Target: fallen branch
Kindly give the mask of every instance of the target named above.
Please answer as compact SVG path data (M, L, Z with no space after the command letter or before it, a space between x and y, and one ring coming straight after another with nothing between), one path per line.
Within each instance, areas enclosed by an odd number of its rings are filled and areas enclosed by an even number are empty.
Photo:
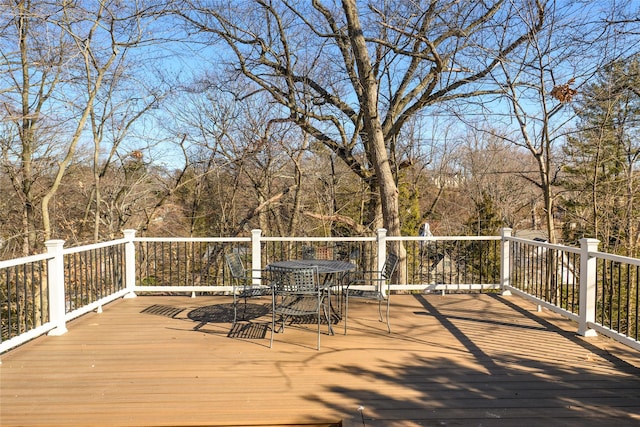
M294 185L284 189L284 190L280 192L263 202L247 214L247 216L239 223L237 228L234 234L237 235L241 233L248 222L257 215L264 210L270 205L275 202L279 201L282 197L298 186Z
M325 215L312 212L305 211L303 215L313 218L325 221L336 222L342 223L350 227L358 234L363 235L367 234L370 230L364 226L355 222L352 218L336 214L330 215Z

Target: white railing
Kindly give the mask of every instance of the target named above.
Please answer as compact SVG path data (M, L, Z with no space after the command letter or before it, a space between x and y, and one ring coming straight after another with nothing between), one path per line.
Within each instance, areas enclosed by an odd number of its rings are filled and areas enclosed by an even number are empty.
M135 237L135 230L125 230L123 239L93 245L64 249L62 240L47 241L48 252L41 255L0 262L0 290L4 290L0 319L4 329L8 312L12 311L11 292L13 281L20 282L22 274L3 274L13 267L46 261L48 269L41 279L48 295L41 309L47 313L25 324L18 335L8 337L0 342L0 354L42 334L64 334L67 321L94 310L101 311L104 305L118 298L132 298L141 293L173 292L190 293L193 297L202 292L228 293L232 290L222 255L229 250L240 250L252 269L260 269L270 262L299 256L304 245L315 245L316 249L327 249L335 256L342 256L354 262L381 267L387 250L399 242L407 248L407 255L403 263L405 283L392 283L392 291L453 292L479 290L517 294L577 322L579 334L585 335L604 334L640 350L637 338L637 303L634 314L631 299L625 302L627 310L624 323L627 332L614 328L604 320L611 309L604 309L604 302L599 300L598 289L609 289L598 283L599 264L606 260L629 266L640 266L640 260L605 254L597 251L598 240L583 239L581 249L512 237L510 229L504 229L501 236L470 237L466 236L423 237L409 236L398 237L388 236L382 228L372 237L323 238L319 237L264 237L259 230L253 230L250 237L222 238L157 238ZM79 265L88 265L96 274L85 278L74 277ZM85 259L75 260L75 256L85 255ZM636 332L629 333L629 323Z
M124 268L128 265L135 267L135 257L133 239L136 232L128 232L128 238L74 248L63 249L64 240L52 240L45 242L48 251L44 254L0 262L0 295L2 299L0 306L0 322L2 326L2 339L0 343L0 353L7 351L43 334L61 335L67 332L66 323L91 311L101 311L103 306L119 298L136 296L133 292L135 276L129 277L130 288L124 290L124 283L104 289L95 288L106 278L95 274L79 279L69 274L69 270L84 272L101 272L105 265L91 265L104 262L104 257L98 254L102 249L126 246L127 262L114 268ZM69 283L81 280L91 287L77 307L73 305L74 289ZM73 267L73 254L80 254L79 266ZM24 310L25 306L36 307L30 310ZM47 266L40 266L40 262L45 262ZM12 333L16 329L19 333Z
M597 251L599 241L595 239L581 238L581 248L576 248L511 237L511 229L504 229L502 237L501 287L503 295L516 294L537 304L539 311L543 307L575 321L578 325L577 333L584 336L593 336L600 333L640 351L638 298L640 291L640 259L625 257ZM513 283L519 273L524 269L513 260L514 250L519 245L528 245L527 259L532 260L526 268L540 277L531 283L537 287L537 291L527 288L528 283ZM609 317L623 313L626 321L622 322L618 321L615 327L606 326L614 323ZM577 304L565 304L569 297L574 292ZM616 294L617 304L607 300L607 295ZM616 276L611 272L615 267L620 273ZM540 257L543 261L537 262Z
M50 252L48 253L4 261L0 261L0 285L2 300L0 304L0 322L3 337L10 334L9 324L12 320L11 316L18 316L18 313L25 313L26 299L36 299L36 292L27 293L32 289L36 289L39 295L45 288L51 292L51 281L47 281L47 276L56 259L56 254ZM34 319L30 326L18 329L18 334L8 339L3 339L0 343L0 353L17 346L25 342L56 329L56 324L50 320L50 310L40 310L37 316L30 316ZM31 280L31 286L21 286L19 291L19 275L25 276L29 275Z

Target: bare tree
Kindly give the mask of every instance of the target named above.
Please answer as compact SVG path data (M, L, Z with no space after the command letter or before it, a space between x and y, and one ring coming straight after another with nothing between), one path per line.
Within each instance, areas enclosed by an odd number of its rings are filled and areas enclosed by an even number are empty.
M3 168L9 177L17 199L21 204L22 244L22 254L30 254L35 247L37 239L36 219L37 215L37 205L41 192L35 183L50 165L51 159L47 159L52 149L42 141L53 128L53 122L44 109L62 78L65 47L63 43L58 43L63 37L61 29L46 24L46 16L52 12L52 7L37 8L29 2L19 2L15 4L2 6L6 12L2 14L2 54L3 60L1 97L3 134ZM31 68L38 65L37 72Z
M133 3L129 8L116 2L110 3L104 2L96 5L95 9L83 8L80 4L75 7L67 6L63 8L61 18L57 23L62 29L64 33L79 54L82 61L77 70L85 85L86 91L78 106L79 118L63 159L59 162L52 185L42 198L42 210L44 234L45 241L51 237L51 227L49 213L49 202L56 193L86 126L87 120L91 119L93 138L95 150L94 161L99 154L104 121L97 121L96 102L101 95L102 89L106 86L107 99L121 75L125 62L125 56L128 49L137 45L144 39L144 26L141 22L147 12L139 9L143 4ZM156 101L152 100L121 125L126 129ZM94 183L96 198L96 218L98 218L100 197L99 174L94 168ZM94 239L98 240L98 219L95 220ZM116 137L112 151L120 144Z
M460 147L459 152L463 192L471 201L470 210L467 214L467 218L482 217L477 208L489 200L494 207L502 225L517 229L529 228L534 221L532 218L531 201L538 197L538 188L529 182L537 176L537 166L524 150L506 142L502 138L491 135L500 133L496 130L486 131L471 131L466 136L464 145ZM528 179L521 178L526 175Z
M542 201L546 231L550 241L556 242L555 208L559 179L563 163L560 149L566 137L572 130L571 122L575 116L574 112L569 106L579 89L604 65L623 52L612 43L615 31L613 27L607 26L603 18L598 19L599 13L609 14L609 6L600 11L601 4L594 2L582 14L576 14L572 4L552 5L551 14L542 27L537 19L539 4L533 9L524 9L518 12L523 16L522 22L537 30L530 38L527 49L518 50L510 61L503 60L499 69L494 71L493 76L503 89L509 112L504 118L504 126L500 131L505 138L515 145L526 149L535 161L538 170L537 177L520 174L538 187ZM502 111L503 106L493 102L491 119L500 124L500 115L495 114L495 110ZM584 20L583 16L593 16L592 20ZM508 129L515 129L509 135Z
M488 36L506 3L500 2L490 5L478 5L474 2L435 2L424 8L410 1L385 8L370 3L366 9L348 1L342 2L342 10L314 1L311 9L286 2L254 1L217 9L190 2L190 13L182 13L198 30L215 34L227 43L235 56L232 66L254 83L248 90L265 90L288 111L288 118L330 148L365 181L377 180L383 195L382 201L392 207L385 210L385 225L394 232L398 231L395 181L387 153L406 122L418 111L443 100L480 94L481 90L471 84L483 78L507 55L527 40L526 36L537 29L526 28L523 34L487 40L493 50L478 47L472 37ZM541 5L539 19L543 20L544 10Z
M23 253L31 253L38 243L52 237L51 202L56 194L85 134L86 126L96 103L104 94L103 85L115 82L112 78L126 50L140 42L145 32L141 21L152 11L141 1L125 3L111 1L95 3L85 2L42 2L20 1L5 5L1 52L3 56L2 85L0 90L3 115L2 123L19 144L4 147L4 168L23 207L22 222L24 231Z
M344 0L338 5L317 0L306 6L295 2L255 0L216 7L194 0L180 5L178 12L200 34L210 34L227 44L233 57L228 63L236 72L250 81L246 94L265 90L283 109L283 116L323 143L374 191L363 223L375 228L383 224L391 235L398 235L401 229L394 162L402 162L395 151L402 128L419 111L442 102L479 95L488 92L479 85L490 72L535 34L546 18L546 2L538 1L533 26L522 25L514 12L521 6L518 2L434 1L427 4L412 1L356 3L352 0ZM495 27L509 29L504 34L495 34Z
M194 230L203 227L218 234L235 235L248 231L248 227L257 227L286 235L293 235L297 233L302 201L301 184L305 166L304 156L308 147L308 138L289 122L275 119L265 98L253 97L241 103L236 102L236 90L232 84L225 86L207 84L203 87L191 84L187 94L180 96L171 112L176 124L175 131L186 134L185 157L189 171L181 185L190 187L183 197L190 199L187 203Z
M116 200L103 200L102 178L114 173L113 169L120 159L125 161L121 163L148 161L147 157L150 135L146 136L145 146L135 148L127 147L125 143L132 135L132 130L139 121L153 109L156 108L168 90L161 87L148 88L145 82L138 79L133 79L127 74L127 70L140 65L127 61L127 52L129 48L125 46L113 67L110 78L105 81L99 97L94 97L89 109L89 120L91 136L93 143L93 157L92 161L93 185L86 204L84 223L88 223L87 218L93 210L93 241L100 241L103 230L110 239L125 225L120 221L105 221L105 217L111 216L112 211L103 208ZM126 170L122 167L121 172L126 176ZM155 79L156 84L161 80Z

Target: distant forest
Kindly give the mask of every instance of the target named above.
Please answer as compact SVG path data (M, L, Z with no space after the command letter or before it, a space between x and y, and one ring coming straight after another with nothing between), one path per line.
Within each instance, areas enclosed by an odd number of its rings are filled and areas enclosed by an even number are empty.
M415 235L426 221L434 235L496 235L501 227L540 231L549 241L576 245L583 236L600 239L600 249L636 257L640 246L640 64L640 3L633 1L472 0L450 1L283 1L241 0L232 2L137 0L73 1L3 1L0 14L0 260L42 252L46 239L65 239L67 247L120 238L124 229L137 229L137 236L239 236L259 227L266 236L363 236L385 226L391 235Z

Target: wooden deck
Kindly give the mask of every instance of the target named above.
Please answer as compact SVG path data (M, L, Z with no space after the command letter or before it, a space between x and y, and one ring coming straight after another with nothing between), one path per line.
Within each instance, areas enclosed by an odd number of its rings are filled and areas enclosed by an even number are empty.
M386 325L377 321L377 306L357 301L351 305L349 335L342 335L342 324L336 325L336 336L322 335L322 349L316 352L313 326L293 326L276 335L273 349L269 348L269 331L260 322L268 317L258 318L231 332L228 297L145 296L118 301L104 308L104 313L92 313L70 323L67 335L42 337L0 357L0 425L130 425L135 426L186 425L246 426L267 425L419 426L437 425L458 426L610 426L640 425L640 367L638 352L618 345L602 337L584 338L576 336L574 324L548 312L536 313L536 307L520 298L473 294L469 295L406 295L392 297L392 334L386 333ZM248 308L251 316L264 313L271 300L259 300Z

